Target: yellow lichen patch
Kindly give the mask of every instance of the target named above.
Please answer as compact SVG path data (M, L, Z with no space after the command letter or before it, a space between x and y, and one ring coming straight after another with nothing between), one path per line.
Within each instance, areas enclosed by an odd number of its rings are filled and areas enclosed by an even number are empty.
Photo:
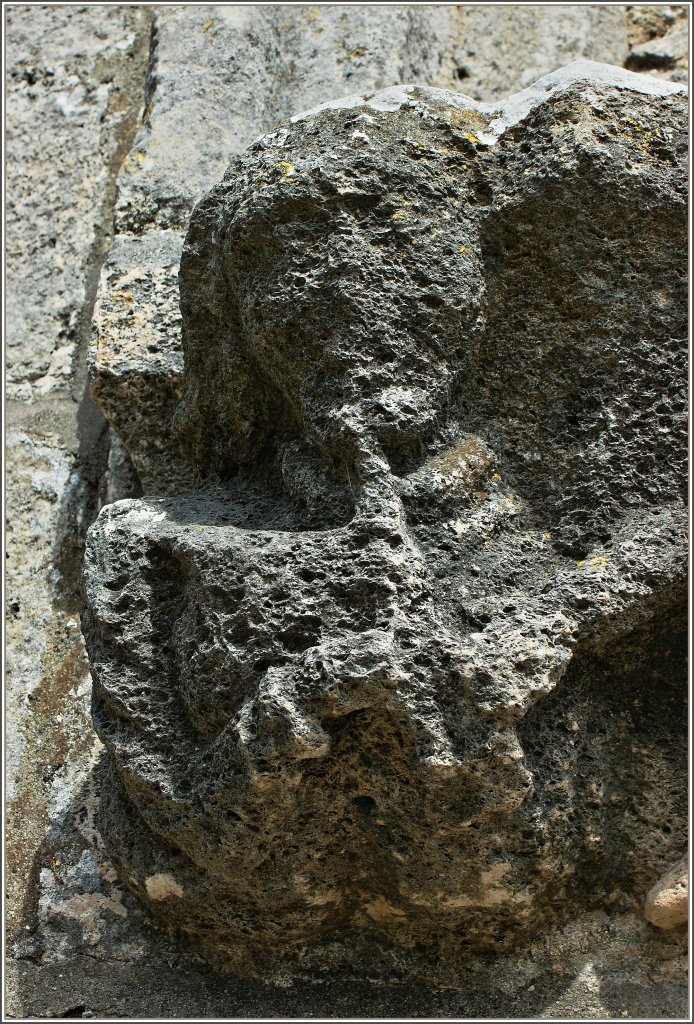
M467 254L471 252L472 251L469 247L462 245L464 246L460 246L458 250L459 254Z
M609 561L609 557L605 556L596 556L587 561L580 561L576 564L578 568L584 568L594 571L600 571L608 565Z
M487 122L481 114L473 110L463 110L456 108L446 106L442 104L436 107L448 124L457 129L469 129L485 130L487 127Z
M275 165L275 169L282 171L282 177L280 181L291 183L296 183L297 179L292 176L295 170L294 166L288 161L282 161Z
M133 173L144 167L146 160L146 154L141 151L136 151L129 154L126 158L123 164L123 169L130 173Z
M130 307L134 304L135 298L131 292L123 290L115 290L110 293L110 297L114 302L123 303Z
M616 132L635 147L646 157L650 155L649 149L654 137L654 133L632 118L626 117L618 124Z
M406 140L410 151L408 155L415 159L437 159L441 154L441 150L414 142L411 140Z
M391 215L391 221L404 221L408 219L406 213L402 211L397 211Z

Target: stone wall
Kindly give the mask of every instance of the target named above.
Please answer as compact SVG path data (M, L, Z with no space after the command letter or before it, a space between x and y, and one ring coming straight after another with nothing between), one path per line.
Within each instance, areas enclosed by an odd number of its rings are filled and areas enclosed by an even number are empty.
M677 941L645 930L629 909L609 920L594 914L544 940L528 955L508 961L501 984L498 971L477 965L466 979L480 995L447 997L420 988L387 997L368 987L273 978L274 987L217 981L201 969L195 958L153 928L114 876L93 825L97 797L92 773L101 747L90 726L88 669L78 625L80 568L86 529L103 503L142 493L174 494L189 481L169 425L180 393L182 362L176 277L183 237L193 205L221 176L230 159L280 120L332 98L408 81L454 89L485 101L503 97L581 56L681 82L686 78L686 8L582 5L558 7L342 7L338 5L287 7L69 7L17 5L6 7L8 80L7 423L8 858L9 928L12 961L11 1003L15 1016L266 1014L313 1006L317 1012L477 1013L492 989L500 990L499 1014L672 1016L678 1013ZM547 947L562 971L546 972ZM141 990L131 992L136 970Z

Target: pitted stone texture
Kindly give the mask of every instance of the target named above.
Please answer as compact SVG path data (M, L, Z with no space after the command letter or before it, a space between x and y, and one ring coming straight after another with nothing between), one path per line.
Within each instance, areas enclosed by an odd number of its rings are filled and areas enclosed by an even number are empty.
M486 101L505 96L571 60L582 57L622 65L627 55L625 11L621 5L517 6L485 8L479 5L265 5L249 6L190 5L157 7L153 12L152 57L143 125L121 172L115 222L118 237L99 291L101 312L91 356L94 399L128 450L147 493L176 494L190 477L171 427L173 405L182 385L180 328L177 297L178 260L192 207L221 176L230 159L282 119L347 93L365 93L402 81L457 90ZM176 261L161 267L164 272L156 303L137 277L141 248L158 248L164 235ZM132 273L130 312L148 340L139 342L137 330L121 329L123 306L119 279ZM148 346L152 334L165 341L166 358Z
M35 912L46 876L39 876L46 857L60 874L53 855L66 833L52 847L45 839L52 825L56 836L79 780L89 772L88 750L95 741L88 711L91 683L78 616L84 535L97 510L101 474L107 458L108 426L84 396L86 348L99 264L111 242L116 171L131 145L141 104L149 34L150 13L143 6L35 4L7 4L3 8L6 49L6 368L6 665L6 856L7 1014L22 1017L23 984L17 976L26 955L54 964L66 932L57 939L39 925ZM55 890L67 900L59 881ZM45 1015L51 994L39 1012ZM105 938L102 953L112 948Z
M94 344L90 356L93 398L122 440L148 493L177 493L190 482L190 473L170 426L183 381L177 274L184 233L195 202L221 177L230 159L283 118L344 92L379 88L394 80L430 78L440 72L452 28L447 17L432 20L427 10L406 7L382 8L188 5L155 10L152 59L143 126L121 171L116 216L117 239L101 280ZM156 290L141 271L156 261ZM205 112L200 117L200 97L204 97Z
M596 7L552 10L537 8L484 11L476 7L356 6L237 6L201 5L177 7L161 5L155 15L153 59L144 124L121 175L116 221L118 231L139 233L147 226L186 230L190 208L223 171L230 158L284 118L321 101L410 81L457 89L484 100L501 98L574 59L584 58L621 64L626 54L623 10ZM477 53L476 67L465 80L451 65L451 52L461 43ZM499 45L513 51L513 60L497 58ZM204 116L200 116L200 96L205 96ZM496 60L490 60L489 47L493 40Z
M449 88L454 84L464 92L479 100L503 99L513 91L526 87L542 76L580 58L622 66L627 55L624 6L615 5L512 5L458 4L448 13L458 22L458 43L453 52Z
M609 907L617 895L641 900L659 867L679 854L686 822L684 682L686 559L684 388L686 377L686 97L679 88L585 62L554 75L500 106L414 86L334 103L287 123L252 146L194 212L180 272L186 387L176 422L189 462L203 479L189 497L120 502L106 508L90 532L85 571L85 629L94 675L94 720L111 758L100 815L104 838L122 877L159 918L187 932L219 966L261 970L268 957L300 956L304 963L410 964L445 982L462 954L505 948L585 905ZM151 879L166 877L166 898L153 898Z
M191 485L192 476L181 455L177 440L172 433L173 416L182 393L183 355L180 346L180 314L178 310L178 271L181 242L181 232L155 229L140 235L118 235L101 270L99 291L94 313L94 342L90 357L91 392L95 401L108 420L118 431L117 443L127 452L136 452L135 465L144 486L164 493L180 491ZM143 416L150 428L143 431Z
M72 396L78 344L85 328L85 312L94 264L105 245L103 221L113 196L114 174L129 148L128 120L132 104L124 65L135 63L146 25L146 13L115 4L98 11L85 8L76 19L68 11L49 4L32 6L8 5L7 240L7 335L8 397L31 402L46 396ZM86 329L91 311L86 309Z

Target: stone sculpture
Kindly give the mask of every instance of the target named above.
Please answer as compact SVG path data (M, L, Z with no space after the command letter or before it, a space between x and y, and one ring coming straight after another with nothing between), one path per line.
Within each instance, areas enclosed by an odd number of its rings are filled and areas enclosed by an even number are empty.
M291 120L250 147L192 214L180 275L186 370L176 428L200 483L184 496L118 502L103 509L87 540L84 626L94 679L93 721L108 750L99 826L122 880L166 923L188 935L221 969L255 970L279 956L323 967L341 963L395 973L406 960L449 982L461 955L504 950L583 905L617 906L643 896L661 869L681 855L686 819L684 680L685 633L686 96L678 86L582 62L548 77L499 107L438 90L406 87L337 102Z

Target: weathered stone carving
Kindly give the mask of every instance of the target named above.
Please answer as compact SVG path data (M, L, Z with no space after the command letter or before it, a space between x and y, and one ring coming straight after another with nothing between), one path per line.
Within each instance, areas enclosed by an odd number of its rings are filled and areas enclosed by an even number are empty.
M127 451L146 492L174 496L190 485L190 473L172 429L173 412L184 388L178 293L178 270L184 237L194 203L221 178L228 163L256 138L296 112L348 94L366 94L401 81L457 87L477 99L501 99L578 56L620 65L628 56L627 30L633 19L627 8L595 5L491 7L464 4L452 6L238 5L196 5L156 9L150 82L153 92L141 130L119 177L114 243L102 268L93 347L90 354L90 381L92 396ZM654 17L631 33L635 43L647 38L686 58L687 47L665 41L664 34L674 20ZM673 63L667 75L680 74Z
M436 955L440 979L455 973L455 958L478 950L501 950L570 913L573 906L641 901L662 868L681 854L685 824L684 689L685 615L686 99L680 87L594 64L577 64L494 108L439 90L399 89L333 104L291 120L253 145L194 212L180 271L186 373L177 429L201 484L182 497L119 502L105 508L90 531L85 572L85 629L94 678L94 721L111 759L102 787L101 830L121 877L162 920L191 935L220 967L261 965L269 956L294 955L306 962L396 965Z

